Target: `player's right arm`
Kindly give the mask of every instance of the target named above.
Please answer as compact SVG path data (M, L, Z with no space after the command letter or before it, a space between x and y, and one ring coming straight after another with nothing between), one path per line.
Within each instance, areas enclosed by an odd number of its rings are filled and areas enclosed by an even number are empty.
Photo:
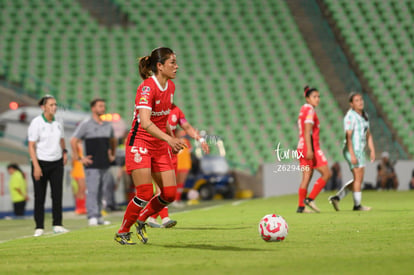
M350 154L351 162L351 163L355 165L358 163L357 159L355 155L354 148L352 140L352 137L355 125L355 121L353 117L352 116L347 114L344 119L344 126L346 143L347 149Z
M36 127L36 121L34 120L33 119L29 126L28 131L28 149L30 157L32 162L33 168L33 175L35 179L35 180L39 180L42 175L42 171L37 158L36 151L36 143L39 139L39 134L38 127Z
M29 141L28 144L29 154L34 168L33 175L35 179L36 180L40 180L40 178L42 175L42 171L39 164L36 154L36 142L34 141Z
M311 137L312 129L315 122L315 112L313 108L306 108L304 111L304 139L305 144L306 148L306 154L305 158L310 160L314 158L314 154L313 149Z
M346 130L345 134L346 136L346 145L348 150L350 154L351 159L351 163L355 165L358 163L357 158L356 158L353 146L352 139L353 130Z
M200 142L201 146L203 150L206 154L209 154L210 150L208 145L205 140L200 137L198 133L191 124L187 121L185 123L181 124L181 126L188 135L192 138Z
M305 158L310 160L314 158L314 153L312 148L311 137L311 132L313 125L313 124L304 122L304 137L307 150L306 149L306 154Z
M171 136L161 130L152 122L150 118L151 116L151 110L146 108L139 108L139 115L141 127L150 134L155 137L159 139L167 142L171 147L174 153L178 152L185 147L187 147L185 143L179 139Z

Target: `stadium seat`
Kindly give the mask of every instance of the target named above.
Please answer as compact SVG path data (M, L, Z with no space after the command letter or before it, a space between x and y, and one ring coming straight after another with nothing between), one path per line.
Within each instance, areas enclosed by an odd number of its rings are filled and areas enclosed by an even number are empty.
M412 117L414 102L414 92L412 86L414 77L413 58L414 47L409 37L413 38L412 25L414 17L409 1L346 1L324 0L338 27L345 38L345 42L350 48L362 72L381 104L383 110L391 121L399 136L403 139L406 146L410 152L414 151L414 143L407 137L413 137L414 129L408 119ZM359 45L358 40L362 40L363 46ZM400 125L408 125L406 128Z
M127 28L115 27L109 29L99 25L76 1L20 1L6 0L5 11L0 18L0 37L0 60L4 66L0 66L0 75L8 66L7 77L12 82L21 83L38 97L49 85L55 91L59 101L67 105L80 106L98 95L109 99L110 111L118 112L128 121L131 116L130 104L135 100L136 87L140 84L136 63L136 57L148 54L151 49L163 45L171 46L177 52L180 69L175 81L177 89L174 101L185 111L188 120L198 129L205 129L223 136L231 162L247 164L255 168L262 162L274 162L273 152L276 141L295 149L297 140L296 121L299 109L304 102L302 94L303 86L308 82L329 94L329 90L306 45L285 2L264 0L222 1L209 0L192 2L181 0L174 3L164 0L158 4L168 6L169 14L163 11L142 14L148 3L138 0L116 0L116 5L127 14L132 23ZM341 121L342 117L337 104L330 96L326 95L326 104L321 104L319 112L326 122ZM324 127L326 143L332 149L342 138L342 132L336 127ZM330 149L327 155L330 160L338 160L338 152ZM23 73L35 77L22 83ZM412 53L412 47L402 46L404 53ZM335 1L328 1L332 7L343 7ZM398 39L399 46L407 42L403 39ZM352 23L359 19L352 16ZM389 53L394 53L391 47Z

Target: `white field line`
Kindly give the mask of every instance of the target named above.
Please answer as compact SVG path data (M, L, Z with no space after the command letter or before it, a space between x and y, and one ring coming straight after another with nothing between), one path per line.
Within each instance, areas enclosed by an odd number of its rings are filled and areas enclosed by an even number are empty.
M224 206L229 204L231 203L225 203L227 204L223 204L217 205L201 208L194 209L175 212L171 213L173 215L190 212L197 211L207 211ZM113 224L109 225L105 225L93 227L86 226L80 229L89 228L93 228L101 230L111 228L115 228L119 226L116 224ZM32 235L28 235L24 236L20 236L12 239L6 240L0 240L0 244L15 240L29 238L36 238ZM65 233L56 234L52 232L46 232L40 237L35 237L37 238L46 237L50 238L51 237L56 237ZM233 206L237 206L249 200L239 200L232 202L231 205ZM70 217L65 217L68 218L73 219L77 219L77 216L74 216Z

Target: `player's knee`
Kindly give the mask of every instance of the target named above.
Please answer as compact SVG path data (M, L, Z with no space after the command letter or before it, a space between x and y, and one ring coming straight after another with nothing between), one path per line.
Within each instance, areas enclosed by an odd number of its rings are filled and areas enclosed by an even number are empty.
M141 200L148 202L153 196L154 195L154 191L152 183L148 184L143 184L135 187L136 189L136 197Z
M164 203L168 204L174 201L176 196L177 191L177 187L175 186L166 186L168 187L164 187L161 189L161 193L160 197Z

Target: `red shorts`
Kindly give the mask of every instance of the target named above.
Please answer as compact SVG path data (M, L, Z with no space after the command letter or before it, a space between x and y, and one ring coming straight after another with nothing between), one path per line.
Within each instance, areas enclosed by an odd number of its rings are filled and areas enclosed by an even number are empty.
M300 166L307 166L312 169L316 168L321 167L328 164L327 160L323 152L320 148L315 148L314 153L314 158L310 160L306 158L306 151L307 153L306 147L302 149L297 149L299 157L299 162Z
M169 145L165 142L161 143L161 145L155 149L152 145L144 140L135 140L133 147L127 144L125 148L125 156L126 168L128 175L134 170L144 168L150 168L152 172L161 172L171 170L175 170L172 161L172 153Z
M175 172L176 175L177 173L178 159L177 154L173 154L173 153L171 154L172 162Z

